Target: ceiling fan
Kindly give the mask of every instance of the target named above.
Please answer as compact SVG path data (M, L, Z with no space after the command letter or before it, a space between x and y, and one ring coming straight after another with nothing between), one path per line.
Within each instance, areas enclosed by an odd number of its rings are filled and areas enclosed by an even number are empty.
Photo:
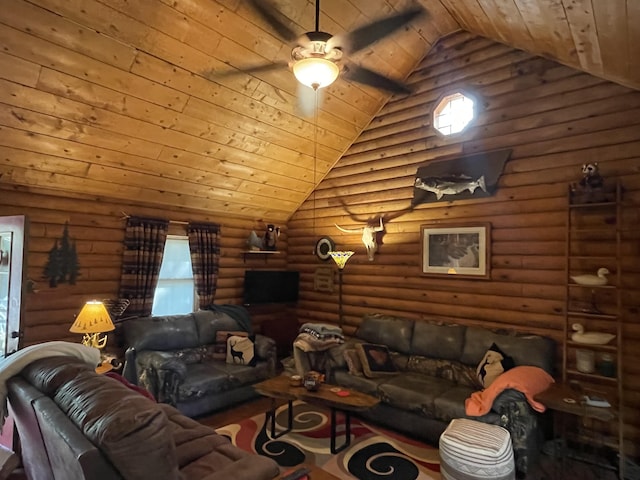
M341 73L346 79L394 93L410 93L408 86L397 80L387 77L369 69L347 61L347 57L365 48L406 25L411 21L426 12L421 6L416 5L401 12L377 20L345 34L335 36L319 30L320 0L315 1L315 30L299 35L288 26L284 17L269 3L264 0L249 0L251 6L273 29L285 41L293 45L290 61L270 63L240 70L246 73L252 73L286 67L291 68L298 81L316 91L331 84Z

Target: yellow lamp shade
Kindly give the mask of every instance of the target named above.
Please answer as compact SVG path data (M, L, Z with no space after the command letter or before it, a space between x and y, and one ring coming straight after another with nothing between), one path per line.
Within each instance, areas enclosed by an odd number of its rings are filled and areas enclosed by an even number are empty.
M330 251L329 254L338 266L341 271L344 268L348 260L354 253L353 251Z
M71 333L80 333L84 334L82 343L87 346L98 348L103 348L106 344L107 337L100 338L99 334L104 332L113 331L115 327L106 308L102 302L98 301L88 301L77 316L70 329Z

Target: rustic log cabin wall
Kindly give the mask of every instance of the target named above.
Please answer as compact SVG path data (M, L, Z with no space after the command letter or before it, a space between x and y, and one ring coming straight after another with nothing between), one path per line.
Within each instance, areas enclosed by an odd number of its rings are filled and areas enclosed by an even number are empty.
M289 222L289 267L301 270L302 291L298 311L298 321L338 322L337 289L330 293L314 290L314 273L319 266L332 266L317 259L311 252L318 237L329 235L339 248L356 251L344 270L344 328L347 334L355 331L364 313L379 312L420 319L529 332L550 336L560 343L563 334L565 299L566 206L568 185L581 179L581 164L597 161L606 182L622 181L626 201L638 203L640 199L640 93L483 38L460 32L440 40L409 79L417 91L409 97L393 100L384 107ZM488 198L421 204L410 210L416 169L439 157L468 154L506 148L513 149L494 195ZM421 276L420 225L442 222L491 222L490 281ZM640 292L640 251L637 232L628 234L623 245L624 388L627 450L637 456L640 437L640 328L637 321ZM461 87L478 98L478 117L474 124L459 136L445 138L433 132L430 115L439 97ZM382 216L386 232L373 262L368 260L359 235L341 233L333 224L359 229L368 221L376 222ZM637 210L631 210L631 224L637 225Z
M23 323L23 346L50 340L80 341L78 336L69 332L69 327L85 301L93 299L117 298L120 282L125 222L123 214L163 218L174 221L170 226L170 234L185 235L185 225L180 222L205 221L219 223L221 227L221 251L219 277L217 285L216 303L242 304L244 270L249 269L281 269L286 267L286 228L283 229L277 244L282 253L269 256L268 263L257 254L245 259L243 252L247 250L246 241L251 229L262 235L264 228L263 222L206 215L201 212L173 211L121 204L95 198L61 197L59 192L53 195L45 191L37 193L0 187L0 215L26 215L30 223L28 237L27 278L34 282L34 291L26 293ZM67 224L69 236L75 244L80 268L76 285L62 283L52 289L43 274L49 252L62 235ZM261 331L265 320L282 315L280 307L251 309L254 328Z

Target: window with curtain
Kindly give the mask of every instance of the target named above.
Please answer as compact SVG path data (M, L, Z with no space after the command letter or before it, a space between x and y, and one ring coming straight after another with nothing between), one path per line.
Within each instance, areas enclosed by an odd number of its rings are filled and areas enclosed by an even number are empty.
M194 280L188 237L182 236L168 235L165 245L162 263L153 302L152 312L153 316L190 313L195 310L196 300Z

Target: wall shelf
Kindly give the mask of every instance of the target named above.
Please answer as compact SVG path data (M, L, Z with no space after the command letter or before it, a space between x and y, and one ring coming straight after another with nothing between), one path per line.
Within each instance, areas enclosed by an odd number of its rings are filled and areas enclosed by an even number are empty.
M264 260L266 264L268 259L270 255L280 254L280 251L258 250L251 250L249 251L242 251L244 264L245 262L246 264L247 258L263 256Z
M622 309L621 305L622 261L621 237L623 232L622 189L620 183L616 181L615 186L600 194L606 197L606 201L590 203L573 203L576 199L569 190L567 199L566 240L566 298L563 347L563 384L578 382L580 389L604 397L618 409L607 409L606 413L611 416L608 423L612 428L599 427L591 432L599 436L608 435L615 439L610 444L618 451L619 461L618 470L622 475L624 458L624 441L622 373L624 369L622 351ZM581 323L586 331L614 333L616 338L607 344L601 345L576 342L571 339L573 323ZM607 267L611 272L606 285L585 285L575 283L570 277L587 272L594 272L601 267ZM579 353L586 363L579 369ZM609 362L613 363L609 376L605 367ZM584 305L586 310L580 311L578 305ZM576 414L584 417L584 412ZM592 365L589 370L589 357Z

